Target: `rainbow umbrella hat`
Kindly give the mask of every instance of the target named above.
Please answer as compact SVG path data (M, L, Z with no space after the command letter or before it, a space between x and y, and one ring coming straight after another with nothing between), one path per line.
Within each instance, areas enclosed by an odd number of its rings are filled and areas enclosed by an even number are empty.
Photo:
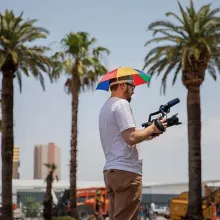
M134 85L136 86L148 83L151 77L151 76L147 74L142 71L128 67L120 67L118 68L113 70L107 73L102 77L98 83L96 90L102 90L109 91L109 81L112 79L120 77L125 76L131 75L133 77Z

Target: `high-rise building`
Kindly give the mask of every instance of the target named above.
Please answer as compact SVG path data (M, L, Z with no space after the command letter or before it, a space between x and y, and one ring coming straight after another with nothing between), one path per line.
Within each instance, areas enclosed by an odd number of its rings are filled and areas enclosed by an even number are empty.
M45 179L48 174L49 170L48 169L44 164L50 164L55 163L57 167L57 168L54 173L60 180L60 163L61 151L59 147L57 147L54 143L50 143L46 145L35 145L34 154L34 179Z
M18 169L20 165L19 156L19 147L16 145L15 144L13 151L13 167L12 178L15 179L19 179L20 175L19 174Z

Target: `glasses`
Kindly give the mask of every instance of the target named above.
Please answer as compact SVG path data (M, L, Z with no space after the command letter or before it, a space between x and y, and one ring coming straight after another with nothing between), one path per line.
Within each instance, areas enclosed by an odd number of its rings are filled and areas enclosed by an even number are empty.
M135 87L135 86L129 83L125 83L130 86L131 86L132 89L132 93L134 91Z

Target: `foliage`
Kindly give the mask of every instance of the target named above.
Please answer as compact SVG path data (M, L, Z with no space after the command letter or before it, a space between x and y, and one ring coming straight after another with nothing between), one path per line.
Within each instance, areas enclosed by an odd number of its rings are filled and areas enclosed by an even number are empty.
M34 46L29 44L34 41L47 38L49 33L47 29L40 27L34 25L37 21L36 19L28 20L23 20L23 11L17 18L13 11L6 10L4 15L0 13L0 67L1 71L7 68L16 73L17 78L19 83L20 91L22 90L22 81L21 77L23 72L27 77L31 73L35 78L39 79L44 90L45 88L43 72L50 72L51 63L51 59L44 54L49 51L49 48L44 46Z
M40 211L41 209L41 203L36 200L36 198L32 197L28 198L26 198L24 202L23 201L22 212L25 212L25 216L28 217L36 217Z
M216 80L216 72L220 70L220 17L216 15L220 10L220 8L218 8L211 10L211 4L204 5L196 12L194 8L193 1L191 0L190 3L190 7L184 10L180 3L178 3L181 14L181 17L172 12L166 13L166 16L173 16L178 23L173 23L168 20L161 20L153 22L149 26L149 30L153 32L154 38L146 42L145 46L146 46L152 43L163 43L159 46L157 46L150 50L145 58L145 64L143 69L149 67L148 72L149 74L154 75L157 71L157 76L164 72L163 75L161 88L165 94L167 77L170 72L174 69L174 75L172 84L174 84L181 70L185 71L189 65L196 71L201 67L200 62L197 61L203 60L205 64L202 70L205 70L207 65L207 69L210 75ZM155 36L159 34L156 38Z
M52 73L53 79L58 79L63 72L69 76L72 76L73 72L73 68L76 67L76 71L77 75L80 80L80 87L81 91L85 91L85 87L94 89L95 84L97 81L99 76L105 74L107 70L104 65L101 64L101 58L103 58L104 54L110 54L109 50L103 47L97 46L99 47L93 47L97 40L94 37L90 38L90 35L86 32L82 32L72 33L72 32L64 36L66 37L61 40L61 44L64 51L57 52L51 57L54 62L54 67ZM72 86L71 77L66 81L65 87L66 86L69 93L70 93Z
M49 172L52 172L53 175L53 172L57 169L57 165L54 163L49 164L51 163L45 163L44 166L46 166L49 170ZM52 181L53 183L54 179L54 177L52 174L52 179L50 179L50 173L49 173L46 178L45 181L45 182ZM56 175L55 177L58 182L58 176Z
M76 220L76 219L69 216L65 216L61 217L54 217L53 220Z

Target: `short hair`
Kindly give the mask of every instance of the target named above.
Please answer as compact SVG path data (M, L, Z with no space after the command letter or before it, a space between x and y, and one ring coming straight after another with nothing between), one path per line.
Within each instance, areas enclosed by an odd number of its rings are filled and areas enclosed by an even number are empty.
M116 91L118 88L119 84L116 84L112 85L110 84L117 81L117 78L114 78L109 80L110 90L112 91Z

